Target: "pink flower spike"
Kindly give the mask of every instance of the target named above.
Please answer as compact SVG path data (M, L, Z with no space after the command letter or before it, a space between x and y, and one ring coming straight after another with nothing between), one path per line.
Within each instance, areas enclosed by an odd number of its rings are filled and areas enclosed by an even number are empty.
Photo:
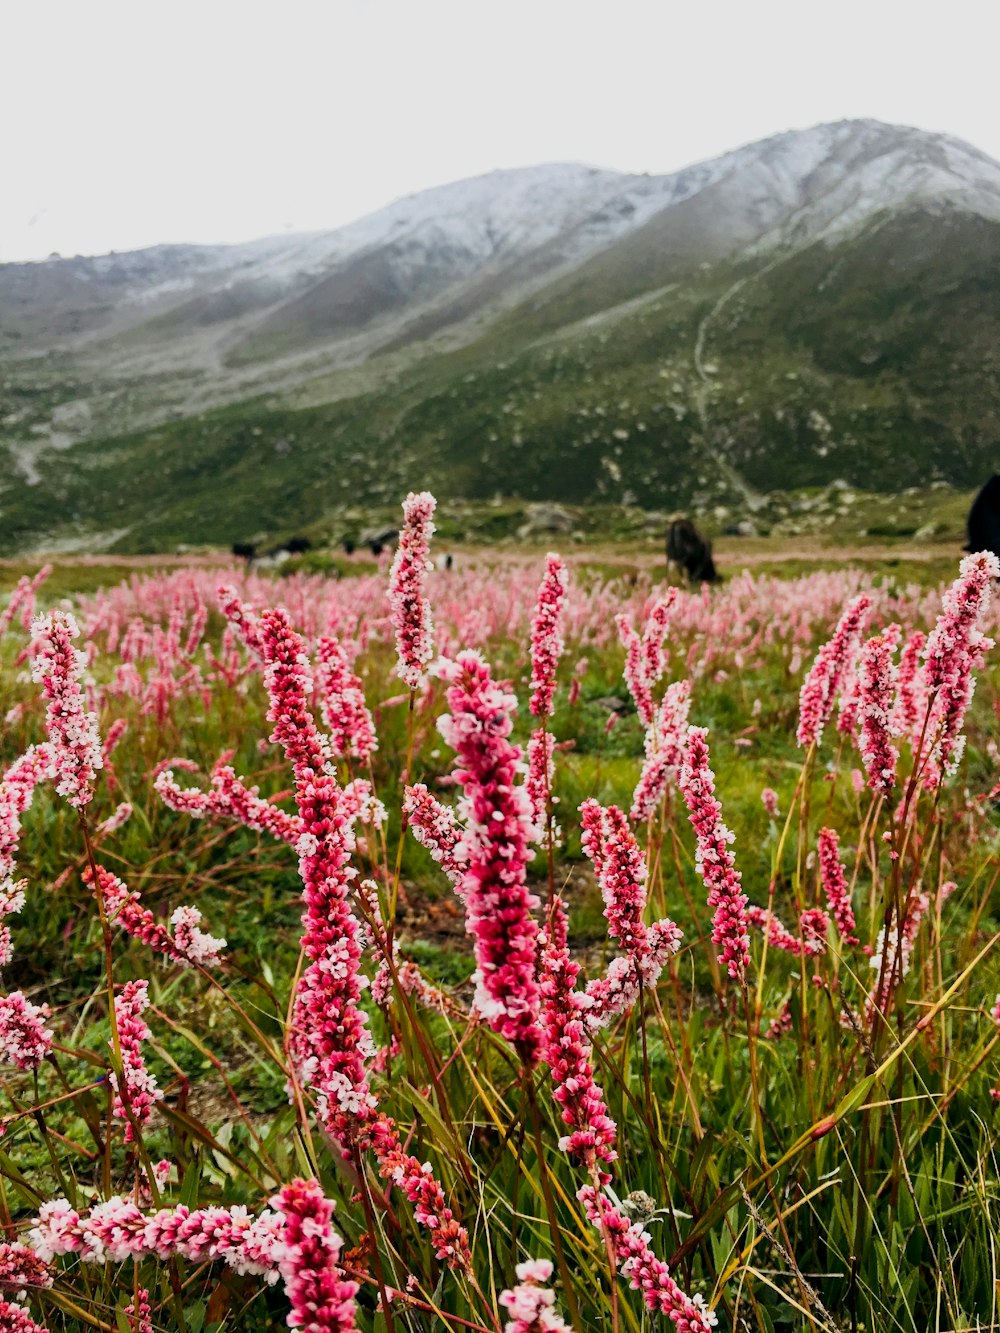
M83 870L82 878L89 887L103 896L105 910L111 923L119 925L126 933L176 962L210 967L221 963L221 952L227 941L210 936L199 929L202 914L194 907L177 907L170 921L175 927L173 935L148 909L142 907L138 894L131 892L123 882L102 866L97 866L98 880L96 890L92 870L89 866Z
M256 656L260 656L260 647L258 633L257 618L252 608L245 605L233 586L222 584L217 588L217 598L220 609L241 642Z
M354 1298L358 1284L345 1278L339 1263L343 1242L332 1226L333 1206L315 1181L296 1180L282 1189L271 1203L284 1217L284 1231L280 1254L280 1270L291 1306L287 1321L289 1327L303 1329L310 1333L350 1333L356 1328Z
M543 1002L543 1057L551 1067L555 1100L561 1108L561 1118L570 1131L559 1142L559 1147L591 1168L599 1162L610 1163L618 1157L615 1149L616 1125L608 1116L602 1089L596 1083L591 1061L592 1045L585 1020L592 1001L576 988L580 969L570 956L567 941L567 917L562 899L556 896L550 915L548 932L542 956L541 991Z
M15 991L4 997L0 997L0 1050L4 1059L22 1071L38 1069L51 1050L53 1037L51 1030L45 1027L43 1022L49 1011L44 1007L36 1006L26 999L21 991Z
M869 595L861 594L850 602L842 615L832 638L820 649L800 692L800 713L797 734L798 744L804 748L819 742L865 623L871 603Z
M862 650L858 671L859 700L858 711L861 722L861 749L870 789L878 795L889 797L895 784L898 751L891 740L890 734L896 691L896 670L892 661L892 647L887 634L868 639Z
M102 839L114 833L124 826L131 817L133 810L132 804L128 802L121 802L112 814L97 826L95 833Z
M925 646L923 678L926 694L931 703L931 714L927 729L927 740L931 747L931 762L925 785L937 785L941 771L953 774L961 758L964 742L960 733L975 687L974 670L982 666L986 651L994 644L980 632L978 626L990 605L994 581L1000 577L1000 561L994 553L986 551L963 558L960 567L960 575L944 595L942 612Z
M654 720L647 729L645 741L646 757L640 778L634 793L630 817L636 823L649 821L662 800L670 782L676 782L682 760L687 731L691 692L691 681L686 679L669 684Z
M462 890L467 910L467 929L473 936L478 967L476 1004L495 1030L516 1045L526 1065L537 1062L541 1037L537 1019L539 997L536 977L537 925L532 915L539 899L527 889L527 870L534 827L528 796L516 779L522 752L509 741L516 700L511 693L492 680L489 666L479 654L466 650L453 662L443 662L439 669L449 684L446 695L450 711L438 723L443 738L457 753L456 778L464 789L459 808L468 828L460 846L469 859Z
M546 571L539 589L537 607L532 621L531 650L532 668L530 710L533 717L551 716L553 712L553 699L556 686L556 670L564 648L561 622L567 589L567 576L565 564L559 555L550 552L546 558Z
M555 738L548 732L541 728L533 731L528 743L528 772L525 779L525 790L531 806L536 830L536 841L541 840L545 832L547 812L551 798L555 774L554 762Z
M848 947L859 943L854 933L856 926L849 890L843 868L839 858L839 840L836 831L830 828L821 828L818 837L818 851L821 881L825 897L841 940Z
M48 1333L47 1329L33 1320L24 1306L0 1297L0 1333Z
M53 1277L49 1270L48 1265L32 1248L19 1242L0 1243L0 1289L7 1291L17 1291L22 1292L29 1288L36 1289L50 1288L53 1284Z
M389 595L398 656L397 674L413 690L426 682L426 670L434 656L432 615L426 592L426 576L431 567L429 557L430 539L434 531L433 516L437 502L429 492L410 493L403 504L404 523L390 573Z
M647 870L645 860L623 812L615 804L603 809L591 797L580 807L584 829L584 850L589 854L598 842L594 829L600 821L598 880L604 900L610 935L618 940L624 952L640 959L648 950L647 934L643 919L646 902Z
M643 629L642 640L646 677L652 687L659 681L667 665L667 659L663 647L663 643L678 596L678 590L672 586L654 605Z
M323 636L317 641L314 673L321 714L330 736L333 751L336 757L350 756L366 763L378 748L375 726L366 703L362 681L353 671L341 644L333 636Z
M24 902L23 882L14 882L15 859L21 837L21 817L31 805L36 787L55 776L51 745L44 743L37 746L31 746L11 764L0 780L0 916L6 916L20 910Z
M115 1092L113 1114L125 1122L125 1143L131 1143L135 1137L135 1124L142 1125L148 1121L155 1103L163 1095L152 1075L147 1071L142 1053L142 1043L152 1035L141 1015L148 1005L148 981L140 980L127 983L115 997L115 1012L124 1078L121 1086L114 1070L109 1076L109 1081Z
M622 643L626 650L626 658L623 675L637 709L640 720L646 727L650 726L654 718L655 708L651 687L648 677L648 664L642 640L631 625L625 615L619 613L615 618Z
M534 1260L516 1265L518 1285L501 1293L499 1303L511 1317L504 1327L504 1333L560 1333L569 1327L555 1311L555 1294L544 1285L550 1280L553 1266L549 1261Z
M463 852L459 850L462 834L453 810L441 804L423 783L405 787L403 810L408 820L408 827L418 842L428 850L433 858L456 887L461 887L468 863Z
M153 1333L153 1327L151 1317L151 1308L149 1300L149 1292L146 1287L138 1286L135 1298L125 1307L125 1313L131 1333Z
M321 1122L347 1157L369 1129L377 1103L369 1085L364 1064L375 1052L361 1001L360 947L358 923L348 901L357 872L349 863L356 844L352 826L360 808L340 787L327 758L327 748L307 704L314 680L302 638L292 629L286 611L273 609L263 612L259 621L259 639L270 706L267 717L273 724L272 741L281 745L294 771L297 807L302 829L297 845L304 901L302 947L308 962L296 988L286 1044L299 1080L314 1093Z
M95 713L86 710L81 685L86 667L86 656L72 646L80 631L72 614L63 610L52 610L47 615L38 617L32 622L33 646L32 679L41 685L46 702L46 725L49 736L56 775L56 788L76 809L82 809L93 798L96 773L103 765L102 747Z
M714 909L712 940L722 948L717 960L726 966L729 976L741 983L745 982L750 956L746 909L747 897L742 893L741 878L729 845L735 839L721 819L721 806L715 796L714 775L710 769L706 729L693 727L689 729L684 761L679 776L679 783L696 837L696 867L708 890L708 905Z
M631 1287L640 1292L649 1312L665 1314L674 1324L679 1333L707 1333L716 1325L716 1316L705 1305L701 1297L689 1298L670 1275L668 1265L653 1254L650 1244L651 1236L637 1223L631 1223L608 1197L588 1184L579 1191L577 1197L583 1204L589 1220L608 1237L622 1273L629 1281Z

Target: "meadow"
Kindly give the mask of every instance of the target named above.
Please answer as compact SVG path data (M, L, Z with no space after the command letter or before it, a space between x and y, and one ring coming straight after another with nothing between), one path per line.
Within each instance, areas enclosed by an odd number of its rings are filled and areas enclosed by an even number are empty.
M433 501L411 495L395 564L338 563L339 579L299 570L283 578L206 564L26 573L0 593L0 1227L0 1332L316 1329L536 1333L548 1330L963 1330L1000 1328L998 1230L1000 711L994 557L751 571L692 592L633 559L480 549L434 570Z

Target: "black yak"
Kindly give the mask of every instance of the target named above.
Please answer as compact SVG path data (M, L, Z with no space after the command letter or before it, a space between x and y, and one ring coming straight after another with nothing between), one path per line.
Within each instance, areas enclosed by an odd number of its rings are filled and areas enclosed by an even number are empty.
M976 497L969 513L967 524L968 541L965 549L970 552L991 551L1000 558L1000 474L994 474L985 484Z
M666 539L666 554L668 565L675 564L684 571L691 583L716 582L719 577L713 562L711 542L701 534L694 524L688 519L679 519L671 522Z
M246 561L248 565L256 558L257 553L255 544L245 543L234 543L231 549L233 556L240 558Z

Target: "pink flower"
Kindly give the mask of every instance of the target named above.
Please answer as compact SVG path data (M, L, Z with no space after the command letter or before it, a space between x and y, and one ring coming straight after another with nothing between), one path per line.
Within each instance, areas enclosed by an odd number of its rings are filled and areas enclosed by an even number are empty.
M103 896L105 909L111 922L120 926L130 935L176 962L212 966L220 963L220 954L226 943L201 931L198 926L201 920L201 913L193 907L178 907L172 915L173 934L147 909L142 907L138 894L131 892L123 882L102 866L97 866L98 881L95 889L92 869L88 865L81 876L91 889Z
M346 1333L356 1328L354 1298L358 1284L344 1278L339 1264L343 1240L332 1228L333 1206L315 1181L296 1180L282 1189L271 1204L283 1214L285 1225L280 1254L281 1275L292 1307L287 1319L288 1327L305 1329L310 1333L324 1333L328 1330Z
M862 650L858 673L862 755L868 777L868 785L876 794L887 797L892 791L895 781L898 752L890 737L891 722L896 692L896 671L892 661L892 648L887 634L868 639Z
M643 725L648 727L653 723L655 708L652 691L662 675L666 665L662 644L677 597L676 589L670 589L667 594L654 605L640 636L632 627L624 614L618 614L615 619L622 643L626 650L626 661L623 674Z
M773 947L796 956L809 956L819 954L825 950L827 937L828 919L825 912L820 909L806 909L800 916L801 938L789 931L772 911L755 905L749 905L746 910L748 923L766 932L769 944Z
M47 1329L33 1320L23 1305L0 1298L0 1333L48 1333Z
M86 667L86 657L72 646L72 642L80 633L73 615L64 610L52 610L45 616L37 617L31 626L34 637L33 680L41 685L46 702L46 724L51 744L57 791L75 808L82 809L93 797L96 772L103 766L102 748L95 714L85 709L81 683Z
M927 733L932 745L932 784L937 768L953 773L961 757L963 744L959 735L975 686L973 671L982 665L986 651L994 645L977 628L990 603L993 581L1000 577L1000 560L990 551L964 557L960 567L960 576L944 595L942 612L926 644L924 655L924 685L931 704L931 716Z
M511 1317L505 1325L505 1333L558 1333L569 1328L555 1310L555 1294L543 1285L551 1279L552 1265L549 1261L534 1260L516 1265L516 1274L520 1282L515 1288L503 1290L499 1298L500 1304Z
M213 770L211 781L213 787L208 793L196 788L180 788L171 769L165 769L157 775L153 786L164 802L172 810L198 819L207 815L232 819L256 831L265 832L279 840L295 845L302 834L301 820L260 797L257 787L247 787L231 768L220 759Z
M793 1020L790 1005L785 1002L762 1035L765 1040L774 1041L787 1036L791 1033L793 1026Z
M528 743L528 770L525 780L525 791L529 800L536 829L536 842L544 836L548 809L552 794L555 772L553 759L556 739L542 728L533 731Z
M380 1174L401 1189L413 1206L415 1218L429 1232L436 1257L454 1269L470 1270L471 1256L467 1234L447 1205L443 1190L434 1177L431 1165L403 1151L392 1122L388 1117L379 1114L372 1127L371 1142L379 1162Z
M635 790L630 814L633 821L639 823L649 820L664 796L670 781L676 782L685 746L692 683L687 679L669 684L654 720L647 729L645 741L646 757L638 785Z
M616 1126L607 1113L602 1090L596 1083L591 1062L592 1045L584 1018L591 1001L576 988L580 968L570 957L567 941L567 919L563 901L557 897L550 912L548 933L542 955L541 990L543 1005L543 1057L551 1067L555 1101L560 1107L563 1122L571 1131L558 1141L560 1149L578 1158L590 1169L599 1161L610 1163L618 1157L615 1148Z
M147 1288L139 1286L133 1299L125 1308L125 1313L131 1333L153 1333L149 1292Z
M102 839L119 830L130 819L133 812L133 805L128 802L121 802L112 814L100 823L95 830L96 835Z
M450 683L446 695L450 712L438 721L444 740L457 752L456 779L464 789L460 805L467 829L460 847L469 860L462 889L467 911L467 929L474 938L478 969L476 1004L494 1029L516 1045L526 1064L537 1061L540 1041L538 1021L539 994L536 976L537 926L532 914L539 901L526 885L533 821L528 796L516 780L521 753L509 740L516 701L513 695L492 680L489 666L478 653L464 651L455 661L442 664L441 673Z
M115 997L115 1012L123 1072L123 1083L119 1084L118 1075L112 1070L108 1080L116 1093L112 1110L118 1118L125 1121L125 1143L135 1141L135 1124L142 1125L149 1120L154 1104L163 1097L154 1078L145 1067L141 1045L152 1034L141 1016L148 1005L148 982L141 980L127 983Z
M778 801L777 793L771 787L764 787L761 792L761 800L766 812L771 819L775 819L779 816Z
M818 837L818 849L821 881L824 893L838 932L845 945L856 945L858 940L854 933L856 926L849 889L847 885L843 867L839 858L839 842L837 832L830 828L821 828Z
M276 1282L283 1251L284 1216L265 1210L254 1219L243 1206L205 1208L193 1211L184 1205L145 1215L132 1199L112 1196L81 1216L64 1198L43 1202L27 1239L41 1260L49 1263L56 1255L75 1254L88 1264L120 1263L154 1257L164 1262L175 1255L196 1262L223 1259L236 1273L262 1275L269 1282Z
M722 948L717 960L725 965L730 976L743 984L750 961L746 910L747 898L742 892L740 875L729 847L734 838L721 819L721 806L715 796L714 775L710 769L706 729L693 727L689 729L684 762L680 771L679 783L696 837L696 867L708 890L708 905L714 909L712 940Z
M832 638L820 649L800 692L800 714L797 735L799 745L803 747L818 744L830 715L838 691L863 628L871 602L871 598L862 593L850 602L842 615Z
M674 1324L679 1333L708 1333L716 1324L715 1314L708 1310L700 1297L689 1298L672 1278L667 1264L655 1256L650 1247L650 1236L640 1225L630 1223L609 1198L588 1185L579 1190L578 1195L592 1224L603 1232L610 1242L621 1270L633 1289L641 1292L645 1305L650 1312L665 1314Z
M618 940L624 952L640 958L648 951L647 933L643 918L646 902L647 866L623 812L614 804L603 810L595 799L589 797L580 808L584 831L583 846L588 855L594 850L597 857L594 863L605 904L604 916L608 919L610 936ZM599 839L595 832L599 826Z
M256 786L247 786L229 765L217 763L211 775L212 790L209 797L210 812L221 817L230 818L255 831L264 832L278 840L295 845L302 832L301 820L261 797Z
M539 589L537 607L532 621L531 644L531 658L532 666L530 711L533 717L551 716L553 712L553 698L556 686L556 671L564 646L561 624L562 613L566 597L566 567L560 556L550 552L546 558L546 571Z
M37 1070L51 1050L53 1033L42 1022L49 1012L45 1007L36 1006L26 999L21 991L15 991L4 997L0 997L0 1049L6 1062L14 1064L19 1070Z
M403 810L408 820L408 826L419 843L424 846L456 887L461 887L468 863L460 846L462 835L453 810L440 804L423 783L405 787Z
M260 655L257 621L256 615L252 608L245 605L233 586L222 584L217 588L217 598L220 609L241 642L256 656Z
M45 1261L31 1248L19 1242L0 1243L0 1289L7 1291L22 1291L29 1288L48 1288L53 1284L53 1278Z
M916 630L908 639L901 653L897 677L897 695L893 713L892 734L910 739L912 748L917 746L927 706L925 682L920 667L920 657L926 643L926 634Z
M329 734L334 755L338 757L349 756L366 763L378 748L374 722L366 704L363 686L359 677L353 672L341 644L331 636L323 636L317 641L314 673L321 714Z
M419 688L426 681L426 669L434 656L432 615L426 592L426 577L430 568L429 553L430 539L434 531L433 516L437 502L429 492L411 493L403 503L404 523L390 573L389 595L398 656L398 675L412 689Z
M640 992L655 987L668 958L679 950L683 932L668 918L664 918L647 929L647 951L640 956L633 954L621 956L612 960L605 975L587 982L586 993L589 1003L586 1013L587 1029L594 1031L609 1024L613 1019L630 1011L639 999Z
M55 775L51 747L47 744L31 747L10 765L0 782L0 917L19 911L24 903L23 882L14 882L15 860L21 833L21 817L30 806L37 786Z
M353 816L327 760L326 748L307 705L313 677L301 637L293 631L284 610L266 610L258 621L259 641L270 705L268 718L274 725L271 740L281 745L294 771L297 806L301 823L299 870L304 902L302 947L308 962L296 988L287 1045L301 1080L315 1089L321 1121L348 1155L375 1106L365 1072L365 1060L375 1052L361 1004L360 950L357 923L347 900L357 873L348 863L354 849Z

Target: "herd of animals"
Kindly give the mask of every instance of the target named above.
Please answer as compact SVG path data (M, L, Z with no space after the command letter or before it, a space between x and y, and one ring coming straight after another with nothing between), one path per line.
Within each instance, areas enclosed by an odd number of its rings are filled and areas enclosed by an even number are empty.
M670 523L666 536L666 555L668 570L677 569L693 586L721 581L713 560L712 543L689 518L679 518ZM994 474L977 494L968 515L966 551L990 550L1000 558L1000 474ZM245 559L248 565L263 558L278 560L306 552L312 547L308 537L295 537L268 552L259 552L255 544L235 543L232 548L233 555ZM394 546L398 537L398 529L388 529L367 536L361 541L376 557ZM353 555L359 544L349 538L342 543L345 554ZM447 555L446 568L452 568L452 555Z

